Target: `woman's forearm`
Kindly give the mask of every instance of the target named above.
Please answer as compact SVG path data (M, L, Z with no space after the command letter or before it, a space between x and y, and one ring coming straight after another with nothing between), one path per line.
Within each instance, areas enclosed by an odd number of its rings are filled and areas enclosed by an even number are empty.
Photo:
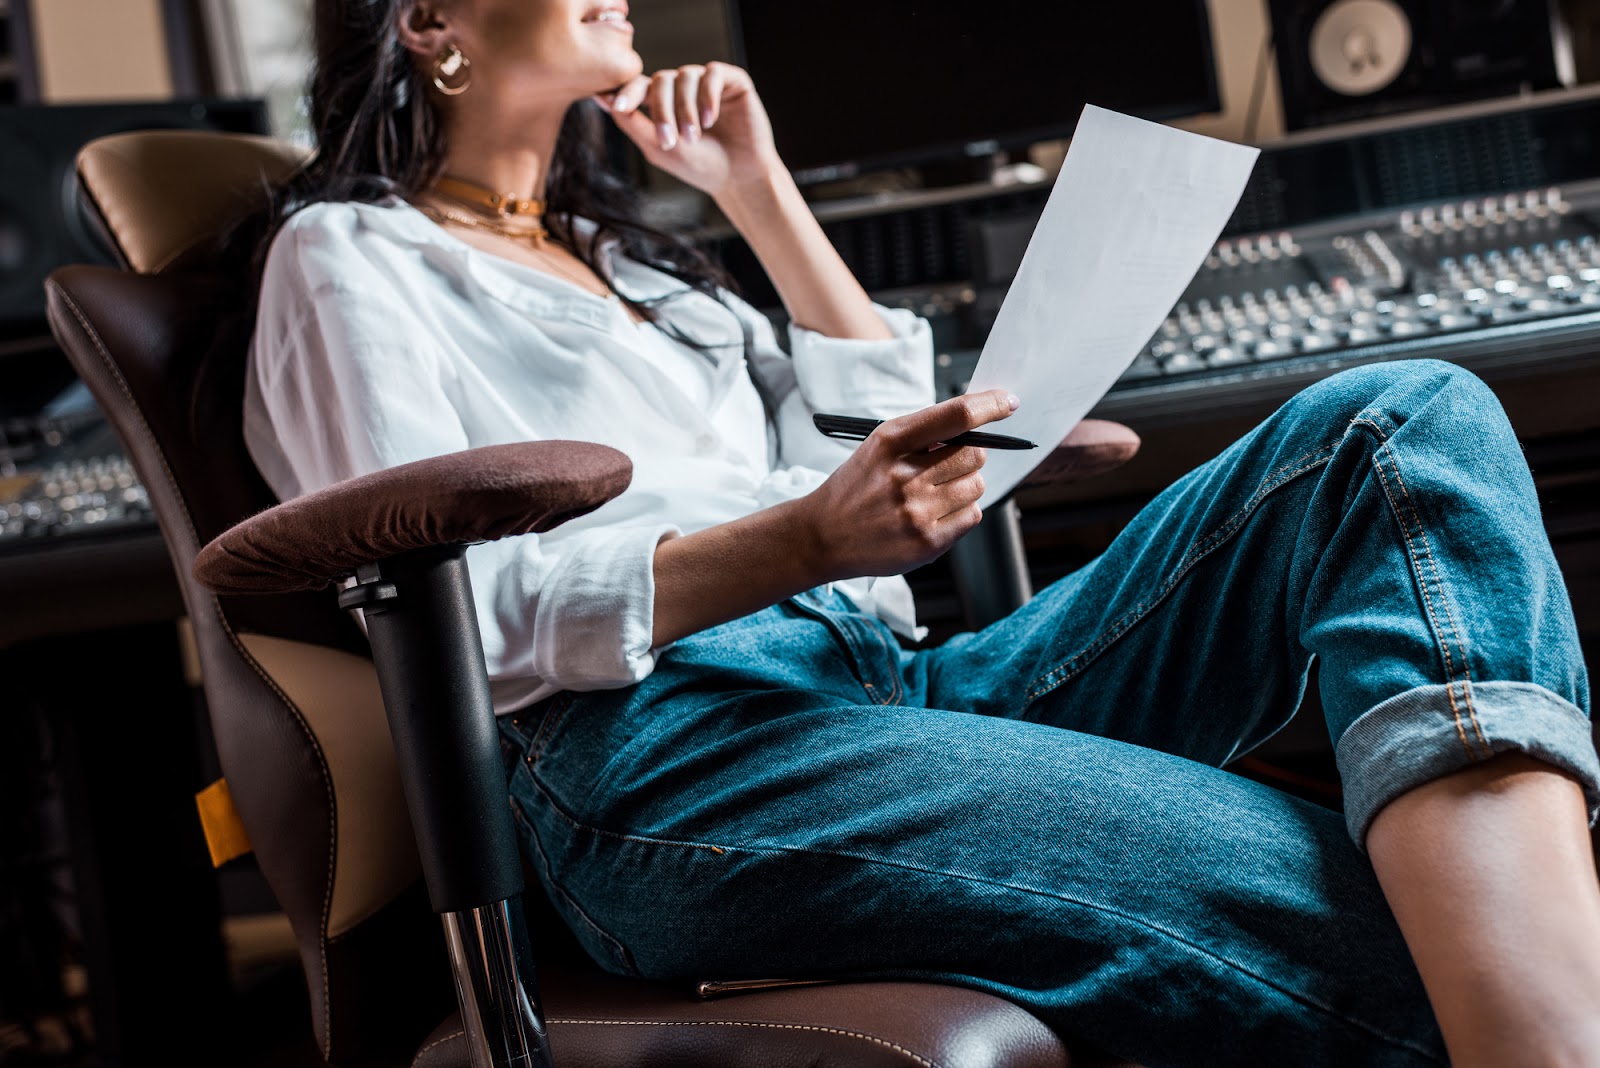
M654 645L658 647L701 630L762 609L829 580L821 561L822 554L805 521L801 501L788 501L729 522L659 543L654 558Z
M653 558L654 583L653 644L658 647L708 627L757 611L823 583L856 577L903 574L938 557L980 521L982 448L939 446L960 433L1011 415L1016 403L1001 389L954 397L883 423L815 490L732 521L659 543Z
M822 230L789 174L779 167L758 179L746 182L717 198L718 206L750 245L775 287L792 322L833 338L888 339L894 335L872 307L872 302Z

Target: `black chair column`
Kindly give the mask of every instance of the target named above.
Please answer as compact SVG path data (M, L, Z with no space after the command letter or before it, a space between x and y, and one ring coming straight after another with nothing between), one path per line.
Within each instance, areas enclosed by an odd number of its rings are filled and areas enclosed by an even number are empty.
M340 593L340 605L363 612L432 906L442 918L474 1068L551 1068L552 1062L521 899L524 886L474 602L462 545L418 550L358 569L357 583Z

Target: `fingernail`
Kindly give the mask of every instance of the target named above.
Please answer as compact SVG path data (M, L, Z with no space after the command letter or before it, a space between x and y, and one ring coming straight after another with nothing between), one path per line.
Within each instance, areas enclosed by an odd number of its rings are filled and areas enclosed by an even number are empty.
M701 114L701 125L709 129L713 124L713 117L712 110L708 107L702 109Z
M625 95L619 94L613 98L612 105L613 110L620 111L624 110L629 107L631 103Z
M667 123L662 123L658 125L659 137L662 148L669 150L675 146L677 142L677 138L676 133L672 125Z
M691 124L686 127L685 132L685 137L688 142L693 143L697 142L700 138L700 131L698 127Z
M1007 403L1011 411L1016 411L1020 404L1020 399L1014 394L1008 393L1006 396Z

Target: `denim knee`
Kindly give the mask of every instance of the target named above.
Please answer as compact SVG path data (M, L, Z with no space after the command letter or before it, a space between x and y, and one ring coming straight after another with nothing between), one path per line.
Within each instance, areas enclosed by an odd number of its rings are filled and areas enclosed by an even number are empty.
M1402 425L1431 405L1438 404L1450 410L1453 417L1489 419L1497 423L1508 423L1499 398L1479 376L1456 364L1431 358L1386 361L1339 371L1303 389L1284 404L1280 413L1296 422L1308 422L1335 436L1365 412L1382 412L1394 425Z
M1439 360L1405 360L1339 372L1307 392L1306 409L1321 419L1347 419L1344 449L1351 477L1328 502L1331 510L1360 508L1360 494L1379 487L1388 515L1369 532L1391 531L1392 543L1338 532L1345 549L1318 552L1319 566L1338 558L1340 583L1375 565L1409 581L1416 604L1399 593L1389 625L1418 609L1431 639L1415 647L1429 654L1412 662L1438 677L1418 676L1352 721L1329 715L1346 789L1345 812L1353 839L1360 845L1371 818L1393 797L1416 785L1503 752L1522 751L1575 775L1588 793L1591 820L1600 809L1600 769L1589 730L1587 678L1566 591L1544 527L1533 478L1502 404L1484 380L1464 368ZM1367 676L1373 663L1396 662L1400 630L1391 649L1361 649L1364 659L1349 666L1353 679ZM1380 602L1345 604L1335 618L1383 620ZM1352 630L1344 635L1353 650L1361 640ZM1337 426L1318 423L1326 439ZM1368 509L1364 514L1370 524L1381 514Z

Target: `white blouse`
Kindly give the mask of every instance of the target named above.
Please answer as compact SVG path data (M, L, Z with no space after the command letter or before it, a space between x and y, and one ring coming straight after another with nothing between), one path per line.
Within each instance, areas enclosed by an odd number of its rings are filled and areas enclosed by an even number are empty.
M704 353L674 340L656 326L635 323L616 296L598 297L556 276L474 249L402 201L381 204L329 203L304 208L287 222L269 250L249 359L244 414L245 443L280 500L401 463L484 445L554 439L596 441L628 454L635 470L628 490L602 507L551 531L472 546L467 556L496 710L502 714L559 691L623 687L648 676L664 647L653 647L653 553L663 538L708 527L810 492L856 447L818 433L809 417L820 410L888 419L934 402L931 330L908 310L878 308L894 340L845 340L791 326L785 353L765 315L729 294L723 304L650 267L604 248L601 261L615 289L638 301L660 298L661 323L708 347ZM902 634L919 639L909 585L896 576L838 583L839 590ZM753 377L764 385L776 417L770 421Z

